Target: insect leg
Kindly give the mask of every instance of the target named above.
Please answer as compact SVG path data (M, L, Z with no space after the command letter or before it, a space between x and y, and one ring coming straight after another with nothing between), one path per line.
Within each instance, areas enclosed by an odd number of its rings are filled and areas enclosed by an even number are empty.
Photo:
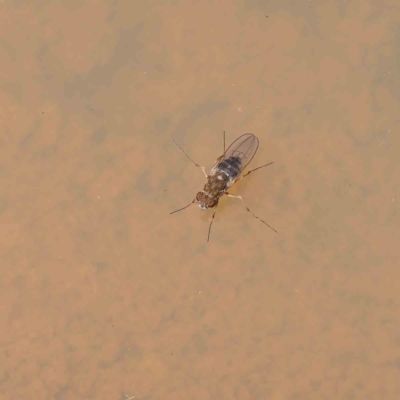
M192 202L185 206L170 213L170 214L174 214L175 213L183 210L187 208L195 202L195 198Z
M225 141L225 130L223 133L223 137L224 149L223 153L224 155L226 150Z
M202 169L203 172L206 178L208 177L206 171L205 172L205 167L198 164L178 145L172 138L171 140L183 153L194 165Z
M264 165L256 168L249 171L244 175L241 177L239 178L242 179L250 174L250 173L262 168L263 168L272 164L274 163L272 162L269 163Z
M210 234L211 231L211 227L213 223L215 215L217 208L217 206L214 210L211 221L209 226L208 235L207 242L209 242Z
M253 213L245 204L243 199L240 195L238 196L232 195L226 192L225 194L229 197L239 199L241 200L244 206L248 212L261 222L268 226L270 229L277 233L278 233L276 230L267 223ZM263 167L258 167L261 168Z

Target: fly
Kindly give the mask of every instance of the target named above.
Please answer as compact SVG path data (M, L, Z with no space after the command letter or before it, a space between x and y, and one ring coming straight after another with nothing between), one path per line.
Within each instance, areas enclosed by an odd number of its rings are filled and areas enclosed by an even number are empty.
M277 231L267 223L253 213L245 204L242 197L230 194L227 190L236 182L242 179L257 170L273 164L272 162L253 169L242 175L243 171L253 158L258 148L259 142L258 138L254 135L250 133L244 134L237 139L225 150L225 131L224 133L224 153L216 161L209 174L206 173L205 167L198 164L172 139L173 142L193 164L202 170L207 180L202 191L198 192L192 202L185 206L170 213L171 214L184 210L194 203L197 203L200 209L205 210L210 208L214 208L208 232L208 237L207 241L209 241L211 229L220 198L224 195L241 200L247 212L266 225L272 230L277 233Z

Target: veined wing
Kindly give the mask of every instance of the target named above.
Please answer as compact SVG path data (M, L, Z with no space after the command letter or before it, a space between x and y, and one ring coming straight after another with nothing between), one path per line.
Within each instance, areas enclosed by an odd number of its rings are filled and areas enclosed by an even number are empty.
M219 157L212 169L214 172L222 162L231 158L238 158L240 161L240 172L242 172L253 158L258 148L259 143L258 138L254 135L250 133L246 133L241 136L232 143L221 157Z

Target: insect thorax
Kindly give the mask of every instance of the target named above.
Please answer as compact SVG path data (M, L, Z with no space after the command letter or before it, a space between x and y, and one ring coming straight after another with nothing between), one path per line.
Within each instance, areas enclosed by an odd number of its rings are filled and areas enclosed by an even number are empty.
M205 209L215 207L218 203L219 199L236 180L240 175L242 163L239 157L231 157L225 160L224 160L214 167L208 177L202 192L199 192L196 196L196 200L198 203L200 208Z

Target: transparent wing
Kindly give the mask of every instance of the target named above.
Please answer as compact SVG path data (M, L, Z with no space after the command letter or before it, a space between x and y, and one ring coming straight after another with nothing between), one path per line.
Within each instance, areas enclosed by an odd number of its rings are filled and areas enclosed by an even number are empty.
M238 157L241 161L241 171L243 171L252 159L257 151L259 143L258 138L254 135L250 133L246 133L241 136L232 143L221 157L217 161L214 168L217 168L219 164L223 161L228 159L232 157Z

